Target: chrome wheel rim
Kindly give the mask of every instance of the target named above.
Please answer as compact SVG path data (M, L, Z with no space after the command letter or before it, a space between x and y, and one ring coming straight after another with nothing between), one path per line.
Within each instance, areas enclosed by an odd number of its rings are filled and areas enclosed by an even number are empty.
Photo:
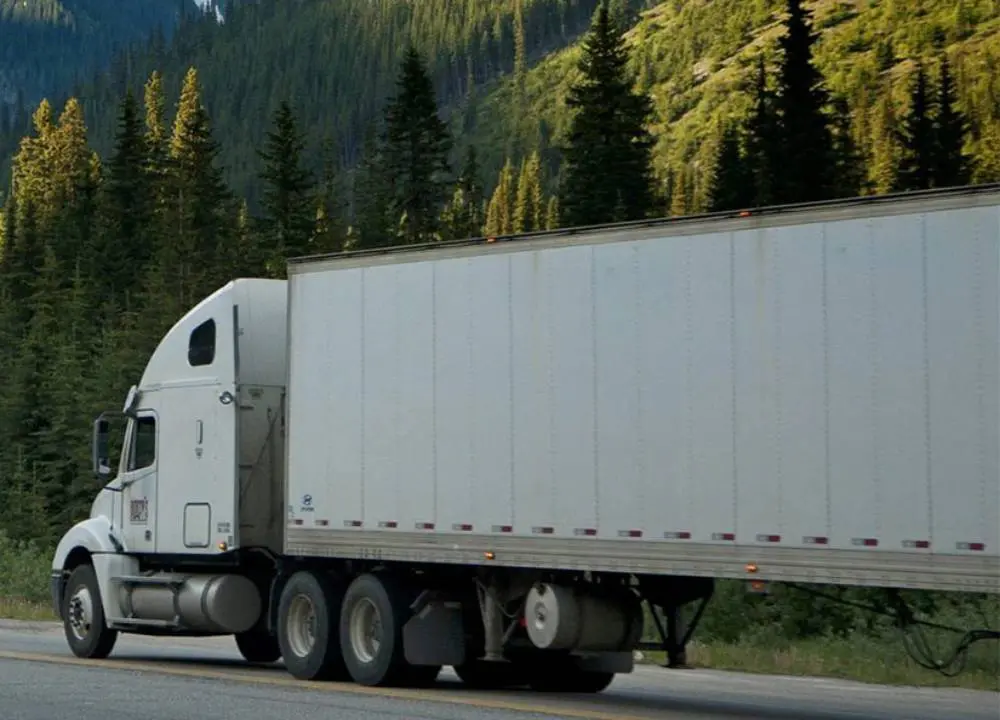
M290 648L293 654L299 657L306 657L311 653L316 641L316 616L314 604L308 596L301 594L294 597L289 605L287 625L287 635Z
M72 595L68 604L67 611L71 633L76 640L83 641L90 635L93 619L93 600L89 589L85 586L80 586Z
M372 663L378 655L382 639L382 627L380 615L374 603L369 598L361 598L352 609L350 621L350 640L353 653L358 660L365 664Z

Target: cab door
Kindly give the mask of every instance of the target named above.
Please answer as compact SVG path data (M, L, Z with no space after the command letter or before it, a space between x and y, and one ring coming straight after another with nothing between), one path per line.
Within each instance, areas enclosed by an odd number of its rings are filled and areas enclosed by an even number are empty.
M141 410L128 422L124 461L118 487L121 489L118 522L125 547L130 553L154 552L156 541L158 454L158 419L155 410Z

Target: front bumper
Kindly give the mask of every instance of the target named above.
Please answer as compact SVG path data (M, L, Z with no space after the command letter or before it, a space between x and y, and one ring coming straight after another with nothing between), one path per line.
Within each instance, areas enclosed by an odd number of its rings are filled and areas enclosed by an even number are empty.
M57 617L63 619L62 614L63 598L65 587L65 578L63 572L53 570L50 577L50 587L52 607Z

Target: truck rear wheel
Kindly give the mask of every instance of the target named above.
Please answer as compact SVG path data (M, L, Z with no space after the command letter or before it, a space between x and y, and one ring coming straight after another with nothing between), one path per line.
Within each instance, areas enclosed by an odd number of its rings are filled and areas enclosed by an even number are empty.
M340 622L340 641L347 670L358 684L372 686L407 685L425 686L433 683L440 671L440 666L412 666L404 659L403 626L409 617L409 596L402 584L391 576L384 574L366 574L355 579L348 588L343 604Z
M66 585L63 602L63 620L65 636L72 652L80 658L105 659L111 652L117 640L117 631L109 629L105 622L105 616L95 572L90 564L79 566L73 570Z
M287 670L295 677L302 680L344 680L347 675L341 651L338 628L343 592L338 583L326 575L307 571L301 571L294 574L283 588L279 602L277 638L279 649Z

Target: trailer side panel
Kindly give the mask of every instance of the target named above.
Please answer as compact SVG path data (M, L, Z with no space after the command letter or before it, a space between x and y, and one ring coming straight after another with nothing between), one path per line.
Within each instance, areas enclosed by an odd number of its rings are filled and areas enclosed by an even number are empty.
M491 562L515 565L739 577L752 561L763 578L1000 591L1000 469L998 465L998 289L1000 206L995 201L945 207L912 204L886 213L828 213L791 223L706 224L686 232L624 231L587 242L507 243L472 252L432 253L392 263L303 265L291 272L287 553L439 562Z

